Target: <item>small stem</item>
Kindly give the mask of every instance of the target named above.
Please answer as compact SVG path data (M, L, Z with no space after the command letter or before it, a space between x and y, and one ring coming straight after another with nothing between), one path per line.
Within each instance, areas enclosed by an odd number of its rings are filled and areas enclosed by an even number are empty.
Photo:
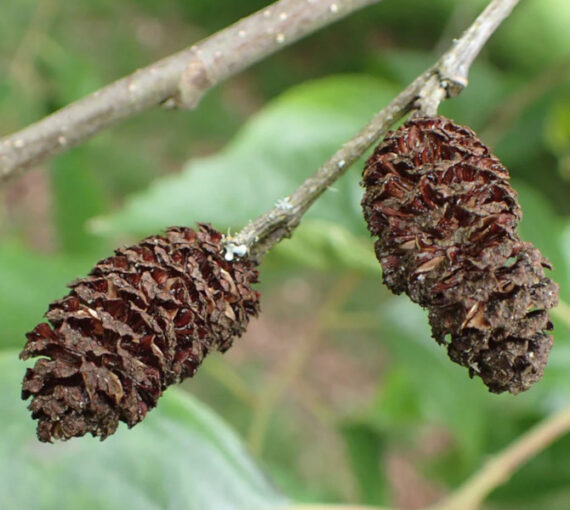
M547 418L519 438L515 442L486 463L481 470L472 477L460 488L439 504L434 505L428 510L477 510L488 495L496 488L508 481L511 477L521 466L570 430L570 407Z
M16 174L37 164L50 157L82 142L101 131L143 111L163 103L169 106L194 108L209 89L240 71L321 28L361 8L376 3L381 0L281 0L216 33L191 47L172 55L115 82L65 107L18 132L0 139L0 183Z
M386 133L391 126L411 110L416 110L418 115L435 115L440 102L447 97L455 96L466 86L469 69L472 62L497 27L508 15L519 0L492 0L487 7L467 30L435 64L417 78L389 104L374 116L370 122L354 137L345 144L292 194L278 201L275 207L250 223L237 234L227 239L226 247L231 258L235 249L237 253L247 252L253 260L260 262L266 252L283 239L289 237L300 222L303 215L324 191L330 186L381 137Z

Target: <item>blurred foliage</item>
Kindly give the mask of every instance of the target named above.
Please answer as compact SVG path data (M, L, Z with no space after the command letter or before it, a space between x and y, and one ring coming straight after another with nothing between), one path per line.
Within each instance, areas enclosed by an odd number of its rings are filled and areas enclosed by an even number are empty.
M0 399L3 436L11 439L0 442L0 506L3 510L76 508L109 510L131 508L140 510L198 508L234 509L271 508L284 505L286 501L268 482L249 458L235 434L212 413L187 394L175 389L167 394L145 421L146 426L130 431L124 426L103 443L91 438L66 444L46 445L37 442L28 412L14 396L19 393L22 368L14 351L7 350L0 354L0 384L3 389Z
M298 231L270 254L261 269L264 314L226 356L208 359L198 377L182 386L210 405L248 441L268 384L283 384L286 390L275 402L258 460L282 491L295 500L395 504L406 500L400 487L405 481L412 492L426 485L436 494L451 490L478 468L485 456L504 447L549 412L570 403L570 317L562 306L555 316L555 344L544 379L526 395L490 395L479 381L472 380L432 341L424 312L404 298L386 292L359 210L359 165L355 165L313 208ZM150 111L124 123L11 183L0 193L0 349L18 348L51 300L64 294L66 284L117 245L177 223L213 222L219 229L238 229L291 191L417 74L427 68L482 7L485 0L383 1L286 49L211 91L194 112ZM169 390L156 411L132 432L124 430L101 445L86 438L52 448L35 444L32 424L17 387L24 368L9 349L1 357L0 507L5 508L256 508L283 500L253 466L235 436L200 404L178 390ZM441 112L477 130L510 169L525 213L520 232L552 261L563 299L570 303L570 107L569 4L563 0L528 0L515 9L472 68L469 87L457 98L442 104ZM95 89L191 43L268 3L262 0L122 1L3 0L0 21L0 88L1 134L10 133ZM570 439L566 438L536 457L491 497L492 508L560 510L570 505ZM320 307L346 273L358 277L359 285L332 311ZM321 339L300 363L294 356L313 334ZM406 457L407 469L394 469L393 456Z
M232 141L224 150L211 157L193 161L179 174L163 179L128 200L124 207L108 219L99 219L95 224L96 230L104 234L125 233L144 235L170 224L190 223L202 217L221 227L239 228L271 207L286 193L290 193L341 145L364 125L378 106L387 104L398 91L392 84L365 76L336 76L300 86L282 96L248 121ZM317 217L363 232L361 216L359 212L359 192L353 181L341 180L318 201L306 217Z

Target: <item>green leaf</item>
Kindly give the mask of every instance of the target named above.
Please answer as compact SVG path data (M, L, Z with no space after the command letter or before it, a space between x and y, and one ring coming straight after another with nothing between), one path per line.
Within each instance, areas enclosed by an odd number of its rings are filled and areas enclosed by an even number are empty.
M15 352L8 351L0 354L0 412L3 434L0 443L0 507L4 510L32 509L37 510L96 510L156 510L168 508L172 510L213 509L264 509L284 505L286 501L259 471L234 433L209 410L189 395L175 388L169 389L143 423L130 431L122 425L115 435L102 442L86 437L52 445L39 443L35 437L35 425L19 396L24 364L18 360Z
M94 224L98 231L108 234L124 233L147 234L173 224L192 224L196 221L209 221L220 227L242 227L250 220L272 207L277 200L290 193L307 177L313 173L344 142L357 133L375 112L387 104L397 92L391 84L365 76L335 76L296 87L272 103L249 121L229 145L219 155L191 161L181 174L158 180L147 191L132 196L121 210L111 216L100 219ZM358 183L359 165L351 175L345 177L321 198L309 213L309 217L322 219L364 231L359 205L360 193Z

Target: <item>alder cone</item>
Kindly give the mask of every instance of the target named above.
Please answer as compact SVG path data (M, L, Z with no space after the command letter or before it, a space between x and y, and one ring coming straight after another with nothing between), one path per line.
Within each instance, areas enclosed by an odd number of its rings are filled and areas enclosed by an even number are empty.
M443 117L427 118L411 119L396 131L388 133L367 162L363 175L363 184L366 189L362 203L369 231L378 238L375 244L376 255L382 266L384 283L396 294L404 292L415 302L428 309L432 333L437 342L446 345L450 359L468 368L471 376L478 375L493 393L508 391L514 394L526 390L541 378L553 340L546 332L553 327L546 310L558 304L558 286L545 276L544 268L552 268L532 244L521 241L515 229L522 215L516 193L510 185L508 171L471 130Z
M50 324L42 323L27 335L27 343L20 356L24 359L42 356L26 373L23 383L22 399L32 398L29 408L38 422L37 432L39 440L65 439L90 433L103 439L115 431L120 420L131 427L142 420L168 386L193 376L206 354L212 350L225 351L232 345L233 338L243 333L251 316L257 315L259 294L251 288L258 276L253 264L245 259L229 262L225 260L222 251L222 235L208 225L200 224L198 231L181 227L168 228L165 235L150 236L134 246L115 250L115 256L99 261L88 276L71 283L69 295L51 304L46 316Z

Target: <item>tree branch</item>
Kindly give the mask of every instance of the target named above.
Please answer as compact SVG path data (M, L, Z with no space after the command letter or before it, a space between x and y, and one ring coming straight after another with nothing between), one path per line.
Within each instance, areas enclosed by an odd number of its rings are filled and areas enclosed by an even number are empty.
M570 430L570 406L545 419L520 437L513 443L486 463L482 468L461 487L442 502L424 510L478 510L485 499L492 491L507 481L522 465L542 451ZM285 510L390 510L377 507L372 507L345 505L309 505L292 505Z
M440 69L443 79L449 80L453 83L458 83L461 87L458 92L467 85L469 69L472 63L490 37L502 22L511 12L519 0L505 0L503 1L492 1L483 12L468 29L459 40L454 40L452 48L446 53L440 62Z
M515 442L486 463L483 467L460 488L442 502L427 510L477 510L488 495L496 488L508 481L511 476L524 464L570 430L570 408L567 408L547 418L520 437Z
M388 105L373 117L371 121L354 137L345 144L292 194L278 201L275 207L250 223L237 234L226 239L226 257L230 260L235 256L242 256L248 253L251 258L259 262L267 251L284 238L290 237L293 231L299 224L303 215L324 191L331 185L380 138L385 135L389 128L412 109L423 115L435 115L441 101L448 97L456 96L466 85L470 65L494 31L510 13L519 0L492 0L486 8L458 40L454 40L452 47L442 55L438 62L418 77Z
M107 128L152 107L162 104L187 108L194 108L206 92L220 82L305 36L361 8L376 3L381 0L279 0L270 6L247 17L192 46L133 73L65 107L18 132L0 139L0 183L54 155L80 143Z

